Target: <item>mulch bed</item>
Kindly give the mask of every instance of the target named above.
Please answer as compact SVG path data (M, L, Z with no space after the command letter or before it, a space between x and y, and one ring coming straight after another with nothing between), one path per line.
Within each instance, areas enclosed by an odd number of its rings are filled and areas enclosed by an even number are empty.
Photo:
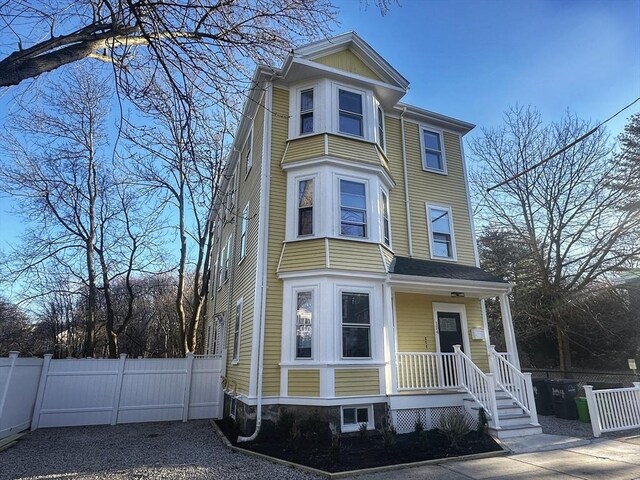
M276 435L268 434L250 443L236 444L234 434L229 425L222 421L217 424L232 443L237 447L333 473L368 468L392 465L467 455L501 450L500 446L489 436L473 431L466 435L456 447L452 447L448 439L437 429L424 432L420 436L414 433L395 435L395 444L385 446L380 434L372 432L364 439L358 436L340 436L340 447L332 446L329 439L310 441L301 437L292 442L289 438L280 438Z

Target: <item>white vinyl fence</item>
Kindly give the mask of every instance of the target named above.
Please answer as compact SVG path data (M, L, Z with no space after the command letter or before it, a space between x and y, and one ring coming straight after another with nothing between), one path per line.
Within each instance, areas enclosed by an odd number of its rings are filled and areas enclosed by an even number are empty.
M190 354L185 358L163 359L128 359L122 354L119 359L69 359L53 360L49 354L43 359L19 359L16 355L0 361L0 425L0 439L7 424L11 434L27 428L52 427L183 420L220 417L222 412L222 355L196 356ZM5 369L6 363L14 366Z
M588 385L584 385L594 437L599 437L601 433L631 429L640 428L640 382L633 382L633 388L624 388L601 390L594 391L592 386Z
M11 352L9 356L0 358L0 439L7 437L30 427L43 362L42 358L19 358L18 352Z

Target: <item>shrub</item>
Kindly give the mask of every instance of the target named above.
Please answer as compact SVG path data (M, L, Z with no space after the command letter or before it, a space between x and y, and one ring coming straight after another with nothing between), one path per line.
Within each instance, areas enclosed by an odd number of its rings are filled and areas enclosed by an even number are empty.
M321 442L329 441L331 438L331 433L329 423L322 420L318 412L314 411L310 416L300 423L300 430L302 431L304 438L314 444Z
M396 444L396 430L392 425L388 425L378 430L381 436L383 446L386 451Z
M425 427L422 418L418 418L415 422L414 427L414 432L419 440L425 439L426 437Z
M487 416L485 410L481 407L478 414L478 424L477 428L480 435L482 435L486 434L486 430L488 426L488 421Z
M459 443L471 430L469 423L465 415L460 412L453 412L444 416L441 421L439 430L442 432L449 441L452 447L457 447Z
M363 422L364 423L361 423L358 430L359 434L359 437L361 441L367 441L368 439L369 433L368 428L368 424Z
M339 464L341 460L342 448L341 435L338 433L332 435L330 444L329 449L330 458L333 464Z

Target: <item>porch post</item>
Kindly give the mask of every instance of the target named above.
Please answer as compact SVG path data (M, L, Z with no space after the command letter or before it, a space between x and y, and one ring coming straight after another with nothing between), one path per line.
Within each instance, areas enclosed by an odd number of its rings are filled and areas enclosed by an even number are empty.
M506 292L499 295L500 307L506 346L507 351L510 355L510 360L520 371L520 365L515 334L513 326L508 294Z
M387 380L386 393L389 394L398 392L397 371L396 342L395 321L393 303L393 296L391 287L387 285L383 285L384 313L384 335L385 351L387 367L387 372L385 376Z

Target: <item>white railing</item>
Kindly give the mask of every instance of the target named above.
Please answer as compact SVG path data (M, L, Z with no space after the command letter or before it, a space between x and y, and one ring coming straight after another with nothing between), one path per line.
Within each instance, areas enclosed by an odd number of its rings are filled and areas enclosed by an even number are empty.
M633 382L633 388L625 388L602 390L598 390L594 391L592 386L588 385L584 385L594 437L598 437L604 432L608 432L639 428L640 426L640 382Z
M469 394L485 411L487 415L492 419L494 428L500 428L497 406L497 401L495 392L496 386L495 379L493 374L486 374L461 350L460 345L454 345L454 353L456 356L458 368L458 376L461 385Z
M523 373L513 364L508 359L508 354L500 353L496 351L492 344L489 349L489 359L491 372L495 374L497 386L507 393L524 412L530 415L531 423L537 424L538 421L531 378L531 373Z
M398 390L419 390L443 388L459 388L460 384L458 380L456 357L455 353L415 352L404 352L396 354Z

